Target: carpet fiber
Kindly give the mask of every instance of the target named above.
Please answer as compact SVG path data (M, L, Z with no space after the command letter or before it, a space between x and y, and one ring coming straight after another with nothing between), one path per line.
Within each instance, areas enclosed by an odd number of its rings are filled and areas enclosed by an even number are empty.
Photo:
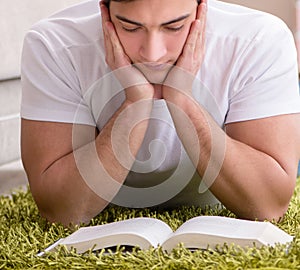
M40 217L36 206L30 193L25 191L18 191L9 197L5 196L0 196L0 269L258 269L300 269L300 177L286 217L280 223L276 223L279 227L294 236L294 240L288 250L283 246L256 248L251 248L244 250L236 246L221 246L216 250L200 250L192 252L180 246L170 254L166 254L160 248L143 251L136 248L129 252L121 248L108 255L102 251L96 253L91 252L81 255L72 252L68 253L62 246L58 252L41 257L35 255L61 237L69 235L72 231L58 224L50 224ZM145 209L141 210L127 209L119 207L111 207L92 220L90 225L96 225L141 216L148 216L157 218L166 222L174 229L190 218L200 215L218 215L235 217L232 213L226 210L207 209L203 210L191 207L184 207L171 211L162 211Z

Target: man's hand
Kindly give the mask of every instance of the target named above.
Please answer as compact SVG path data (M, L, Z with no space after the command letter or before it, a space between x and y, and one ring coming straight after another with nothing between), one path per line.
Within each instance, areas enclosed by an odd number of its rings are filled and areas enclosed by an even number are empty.
M181 55L180 55L176 64L170 71L164 83L163 90L163 98L168 101L172 101L174 97L174 89L190 96L192 90L192 86L195 76L199 70L202 64L204 58L205 50L205 32L206 26L207 4L207 0L203 0L198 6L196 18L194 22L192 23L191 28Z
M116 32L113 24L111 21L108 9L105 4L101 0L100 5L102 17L102 25L103 29L104 39L106 54L106 61L123 87L126 91L126 96L127 100L131 103L141 100L146 99L153 99L154 93L153 87L147 80L142 73L133 66L130 59L126 54Z

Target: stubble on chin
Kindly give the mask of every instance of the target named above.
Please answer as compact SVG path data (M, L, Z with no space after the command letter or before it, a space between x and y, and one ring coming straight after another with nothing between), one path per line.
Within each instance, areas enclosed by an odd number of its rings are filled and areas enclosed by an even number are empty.
M174 66L170 64L166 64L163 68L159 69L154 68L150 68L146 66L142 63L135 63L134 66L136 68L143 74L150 84L163 84L169 72L173 67Z

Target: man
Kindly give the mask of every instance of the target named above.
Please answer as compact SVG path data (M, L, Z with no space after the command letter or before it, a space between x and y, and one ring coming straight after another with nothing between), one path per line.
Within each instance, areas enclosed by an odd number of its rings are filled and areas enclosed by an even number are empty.
M64 224L86 222L99 213L110 203L132 207L172 207L183 204L204 206L221 203L242 218L253 219L280 219L286 211L294 189L300 150L300 127L299 123L300 101L298 91L296 53L292 35L280 20L268 14L212 0L199 2L192 0L114 0L100 3L101 13L95 0L90 0L65 10L35 25L25 38L22 63L23 96L22 101L22 134L21 142L23 163L28 176L31 190L42 215L51 221L58 221Z

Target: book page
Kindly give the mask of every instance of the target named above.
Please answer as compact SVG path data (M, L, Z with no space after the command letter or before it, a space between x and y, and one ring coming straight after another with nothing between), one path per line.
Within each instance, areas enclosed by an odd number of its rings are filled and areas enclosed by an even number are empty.
M287 239L283 236L287 236L287 234L274 225L269 222L263 222L247 220L217 216L201 216L190 219L177 229L175 233L194 232L201 232L205 234L210 234L228 237L231 238L256 238L261 237L265 232L267 228L270 234L275 233L273 236L276 238L286 240Z
M96 245L96 249L119 245L129 245L136 246L138 245L142 248L148 248L151 246L156 247L161 243L172 233L172 229L165 223L160 220L152 218L136 218L102 225L87 227L83 227L64 239L60 244L66 245L68 247L73 247L77 248L77 252L81 253Z
M292 237L274 225L268 222L261 222L237 219L233 218L213 216L200 216L189 220L178 228L168 240L163 244L166 249L169 250L175 245L180 242L186 244L185 246L191 248L206 248L209 246L213 248L218 244L222 244L226 243L229 244L234 243L241 246L253 246L254 242L257 246L266 245L273 245L276 243L280 243L284 244L292 241Z

